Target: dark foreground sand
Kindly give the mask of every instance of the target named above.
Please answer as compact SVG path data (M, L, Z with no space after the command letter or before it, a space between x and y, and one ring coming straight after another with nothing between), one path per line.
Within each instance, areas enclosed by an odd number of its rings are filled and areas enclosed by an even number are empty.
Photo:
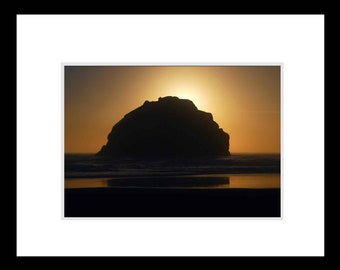
M137 188L80 188L78 189L65 189L65 217L280 217L280 200L280 188L266 189L159 189Z

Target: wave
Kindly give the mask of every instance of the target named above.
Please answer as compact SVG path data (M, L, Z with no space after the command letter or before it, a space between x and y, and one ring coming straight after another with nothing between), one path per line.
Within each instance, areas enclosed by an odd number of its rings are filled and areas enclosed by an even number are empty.
M102 157L90 154L65 154L65 178L91 178L145 176L153 177L185 175L204 174L230 174L253 173L280 173L280 154L236 154L225 157L214 157L184 158L164 157L156 159L122 158L110 158Z

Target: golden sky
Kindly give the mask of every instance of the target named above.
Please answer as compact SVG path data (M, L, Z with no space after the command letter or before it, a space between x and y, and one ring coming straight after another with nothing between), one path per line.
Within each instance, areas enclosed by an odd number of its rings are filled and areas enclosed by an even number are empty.
M215 120L223 130L230 135L230 153L280 153L280 66L65 66L65 153L97 153L107 141L107 137L113 126L126 114L143 104L145 100L156 101L159 97L174 96L192 100L198 109L212 113Z

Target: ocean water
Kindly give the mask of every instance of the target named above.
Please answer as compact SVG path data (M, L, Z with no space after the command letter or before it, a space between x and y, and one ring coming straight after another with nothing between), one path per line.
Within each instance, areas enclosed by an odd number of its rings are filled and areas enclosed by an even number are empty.
M233 154L227 157L191 158L176 158L172 157L155 159L121 158L109 158L97 156L93 154L65 154L65 188L117 187L164 188L279 188L281 184L280 177L280 154Z

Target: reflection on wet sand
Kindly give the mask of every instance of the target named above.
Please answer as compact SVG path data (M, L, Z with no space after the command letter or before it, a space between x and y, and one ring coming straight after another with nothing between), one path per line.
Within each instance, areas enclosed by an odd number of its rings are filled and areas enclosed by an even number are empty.
M110 178L87 178L65 179L65 189L80 188L91 188L114 187L124 187L128 188L132 187L147 188L183 188L187 189L208 188L220 189L227 188L280 188L280 174L238 174L234 175L218 174L211 174L209 175L192 175L174 176L152 177L117 178L114 179Z
M108 187L108 180L110 179L101 179L103 178L97 179L82 178L80 179L65 179L65 189L84 188L97 188Z
M133 187L158 188L211 188L216 187L222 185L229 185L229 176L217 177L211 177L195 175L195 176L156 177L141 178L123 179L112 179L107 182L110 187L126 187L124 186Z
M280 188L281 184L280 183L280 174L257 174L259 175L253 174L242 174L238 175L234 175L230 176L230 183L229 188Z

